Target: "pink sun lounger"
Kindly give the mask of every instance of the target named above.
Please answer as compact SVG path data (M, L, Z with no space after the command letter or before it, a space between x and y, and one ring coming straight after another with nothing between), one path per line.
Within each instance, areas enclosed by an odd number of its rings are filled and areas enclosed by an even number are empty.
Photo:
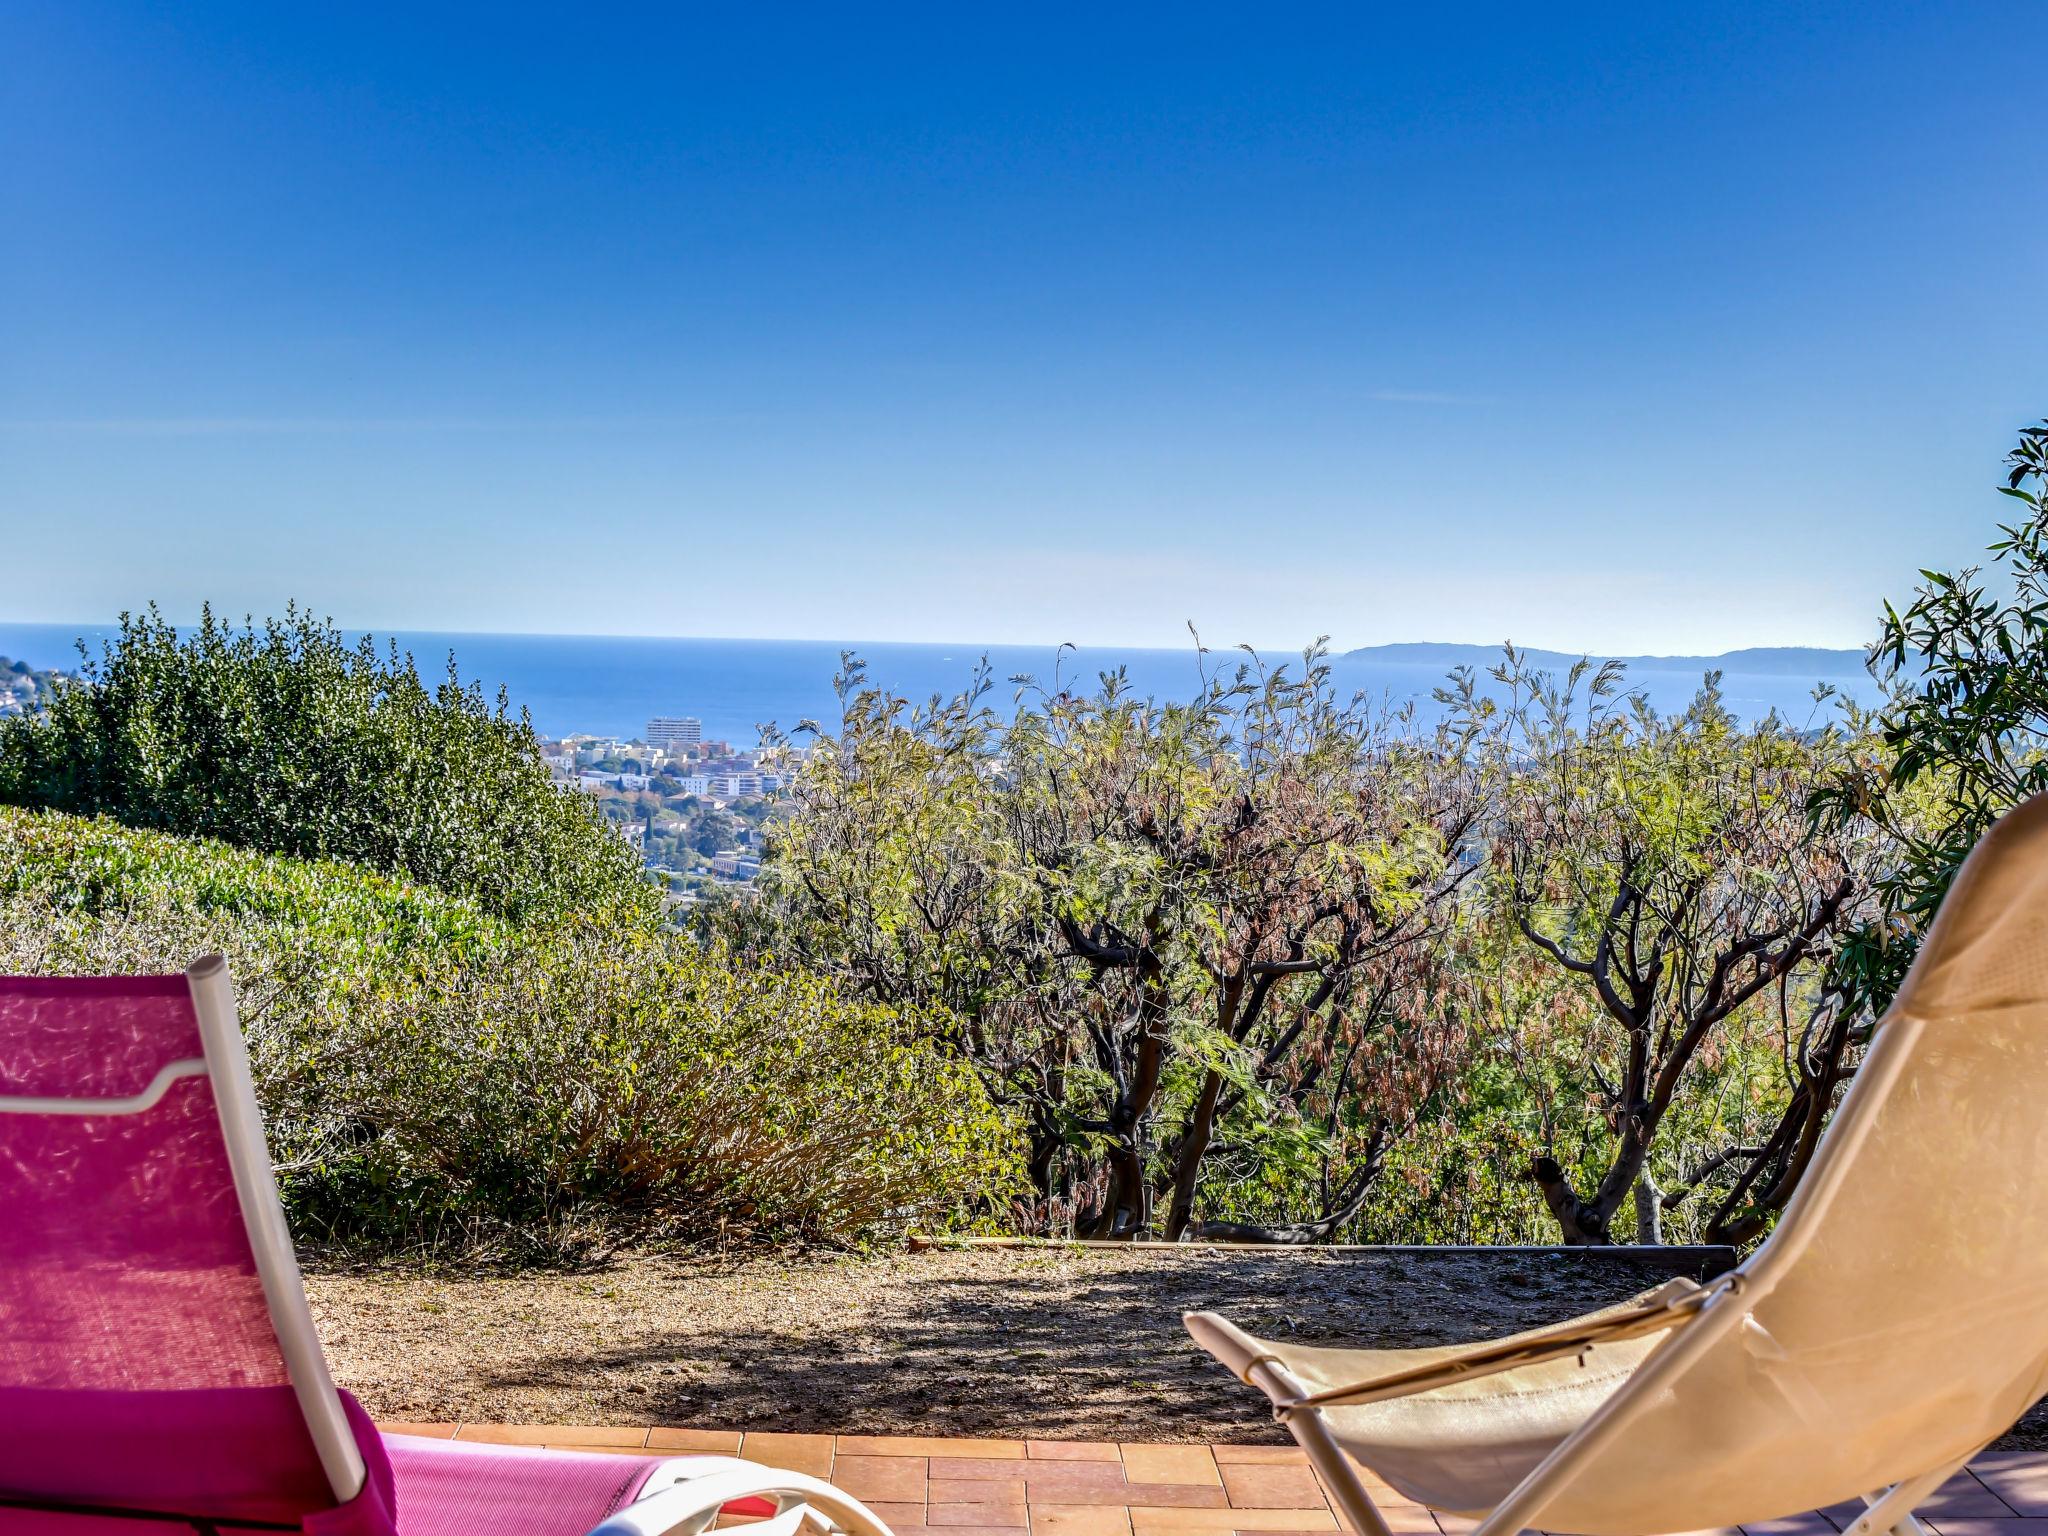
M146 1536L169 1525L211 1536L290 1530L330 1536L697 1536L728 1506L772 1511L751 1536L795 1536L801 1529L890 1536L867 1507L819 1480L726 1457L633 1457L494 1446L381 1434L351 1396L335 1389L310 1315L277 1194L225 963L209 957L183 975L106 978L0 978L0 1536Z

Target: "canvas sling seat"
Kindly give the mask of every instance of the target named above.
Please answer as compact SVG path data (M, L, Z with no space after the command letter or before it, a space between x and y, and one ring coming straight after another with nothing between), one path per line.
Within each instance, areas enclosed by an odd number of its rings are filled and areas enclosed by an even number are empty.
M1795 1195L1771 1237L1736 1271L1707 1285L1673 1284L1636 1303L1509 1339L1425 1350L1315 1348L1252 1336L1212 1313L1187 1316L1192 1337L1270 1400L1362 1533L1386 1529L1349 1457L1408 1499L1480 1521L1476 1536L1533 1528L1592 1536L1639 1536L1763 1522L1864 1498L1871 1506L1854 1536L1915 1527L1911 1509L2048 1391L2048 796L2016 808L1990 831L1962 869Z

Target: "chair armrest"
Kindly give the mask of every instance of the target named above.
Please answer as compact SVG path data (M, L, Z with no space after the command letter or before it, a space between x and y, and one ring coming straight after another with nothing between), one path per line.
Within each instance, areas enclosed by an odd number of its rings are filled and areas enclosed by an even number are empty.
M662 1482L659 1471L649 1492L592 1528L588 1536L692 1536L708 1527L727 1503L746 1498L769 1498L776 1502L778 1515L758 1528L763 1536L793 1536L807 1510L824 1515L832 1528L863 1536L893 1536L886 1524L862 1503L818 1478L732 1458L688 1458L693 1466L679 1467L675 1480Z
M1433 1390L1459 1382L1584 1353L1591 1348L1682 1327L1716 1296L1742 1288L1739 1271L1703 1288L1686 1281L1667 1282L1635 1306L1592 1319L1582 1319L1462 1353L1454 1358L1411 1367L1371 1379L1274 1402L1275 1415L1284 1420L1289 1411L1377 1402ZM1284 1360L1262 1356L1284 1367Z

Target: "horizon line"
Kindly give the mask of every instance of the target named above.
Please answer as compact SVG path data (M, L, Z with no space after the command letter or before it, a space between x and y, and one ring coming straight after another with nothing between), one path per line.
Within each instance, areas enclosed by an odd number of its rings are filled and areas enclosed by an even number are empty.
M603 641L679 641L712 644L829 646L858 654L863 647L916 647L989 652L1003 650L1060 650L1222 655L1249 650L1256 655L1300 655L1307 647L1299 643L1277 646L1248 643L1210 644L1191 635L1184 645L1134 644L1077 640L1031 641L849 639L781 636L611 632L540 629L450 629L352 625L321 614L321 620L350 635L391 638L404 634L430 638L543 639ZM1783 642L1741 644L1717 651L1633 652L1527 644L1509 641L1395 640L1343 646L1328 643L1327 654L1334 659L1364 652L1410 648L1452 649L1501 652L1511 645L1520 651L1594 660L1674 661L1709 660L1760 652L1811 651L1861 659L1868 655L1868 645L1824 645ZM0 618L0 626L79 630L79 636L118 629L119 619L75 624L71 621ZM180 631L197 625L197 617L167 621ZM254 616L246 613L232 623L254 622Z

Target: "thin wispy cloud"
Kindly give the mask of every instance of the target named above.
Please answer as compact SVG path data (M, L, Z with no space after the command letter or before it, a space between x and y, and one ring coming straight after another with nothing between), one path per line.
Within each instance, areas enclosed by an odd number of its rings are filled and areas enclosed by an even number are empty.
M1379 389L1371 392L1370 398L1377 401L1392 403L1446 405L1477 403L1479 398L1441 391L1404 389Z
M112 437L222 437L226 436L487 433L632 429L653 424L648 417L513 418L358 417L121 417L53 419L0 419L0 433Z

